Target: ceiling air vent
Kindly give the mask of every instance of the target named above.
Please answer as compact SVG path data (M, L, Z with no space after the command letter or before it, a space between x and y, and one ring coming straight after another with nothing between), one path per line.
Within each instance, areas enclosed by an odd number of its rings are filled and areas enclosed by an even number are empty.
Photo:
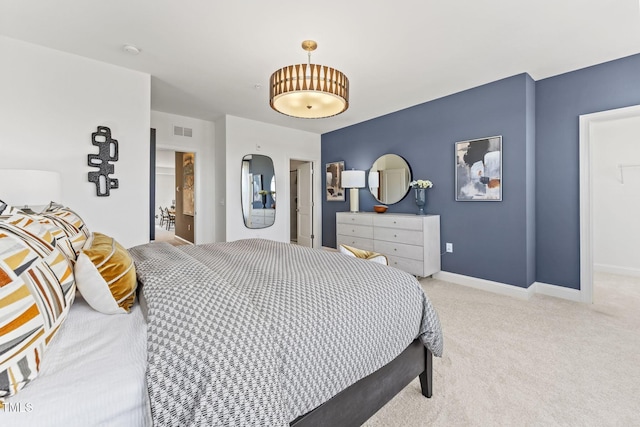
M192 137L192 129L190 128L183 127L174 125L174 134L175 136L179 136Z

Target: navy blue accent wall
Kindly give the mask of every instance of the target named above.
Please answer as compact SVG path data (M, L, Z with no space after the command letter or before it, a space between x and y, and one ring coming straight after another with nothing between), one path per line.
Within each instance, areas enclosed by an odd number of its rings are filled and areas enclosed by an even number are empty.
M272 159L270 157L262 155L253 155L253 156L250 162L250 172L255 175L256 174L262 175L262 190L270 191L270 184L274 174L274 168ZM274 201L269 193L265 207L269 208ZM262 202L253 201L253 208L262 208Z
M527 75L526 84L526 137L527 141L526 146L526 202L527 206L526 211L526 215L527 269L526 273L527 283L530 284L536 281L536 225L535 174L536 156L535 158L536 135L536 102L535 83L533 79Z
M640 54L553 77L536 82L536 228L537 232L536 251L536 281L579 289L580 284L579 241L579 116L585 114L640 104Z
M445 241L454 243L454 253L442 256L442 270L524 287L532 284L535 267L535 189L533 153L535 149L535 94L533 80L526 74L521 74L426 103L322 135L322 163L345 160L345 169L359 169L368 170L378 157L387 153L397 154L405 158L411 167L414 179L428 179L434 182L434 187L428 191L427 212L441 215L441 240L443 253ZM498 135L503 136L503 202L456 202L454 191L454 142ZM345 202L323 202L323 245L335 247L335 212L349 210L348 191ZM418 211L410 192L400 203L389 206L388 212L413 213ZM360 190L360 211L370 211L377 202L366 188Z
M322 136L322 159L326 162L344 160L346 168L368 169L377 157L386 153L399 154L407 160L416 179L431 179L436 185L428 192L427 212L441 215L441 243L454 242L454 254L442 255L442 270L525 287L535 281L580 289L579 240L579 115L640 104L640 54L534 82L527 74L518 75L329 133ZM453 169L455 141L494 136L503 135L503 202L455 202ZM341 203L323 201L323 245L335 247L335 212L348 210L348 199ZM410 194L403 201L389 207L389 212L414 212L416 208ZM376 202L366 189L360 189L361 210L370 211Z

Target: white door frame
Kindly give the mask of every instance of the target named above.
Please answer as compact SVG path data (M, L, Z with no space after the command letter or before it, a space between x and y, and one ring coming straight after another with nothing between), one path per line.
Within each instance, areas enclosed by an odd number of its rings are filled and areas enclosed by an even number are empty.
M640 105L582 115L579 117L580 133L579 137L580 177L580 297L581 301L589 304L593 303L593 206L592 197L591 154L594 141L592 137L592 123L603 122L640 116Z

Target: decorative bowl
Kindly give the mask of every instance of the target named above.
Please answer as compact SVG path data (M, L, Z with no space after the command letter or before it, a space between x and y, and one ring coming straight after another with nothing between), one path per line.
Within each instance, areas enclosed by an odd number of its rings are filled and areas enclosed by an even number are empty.
M383 205L374 205L374 211L378 213L385 213L388 208L387 206Z

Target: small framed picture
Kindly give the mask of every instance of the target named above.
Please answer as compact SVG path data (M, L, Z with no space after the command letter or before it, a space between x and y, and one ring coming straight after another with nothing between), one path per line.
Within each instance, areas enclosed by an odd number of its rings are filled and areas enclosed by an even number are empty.
M455 143L455 181L456 201L502 201L502 136L491 137L458 142Z
M326 163L326 201L344 201L345 199L344 189L342 188L341 177L342 171L344 171L344 161L338 162Z

